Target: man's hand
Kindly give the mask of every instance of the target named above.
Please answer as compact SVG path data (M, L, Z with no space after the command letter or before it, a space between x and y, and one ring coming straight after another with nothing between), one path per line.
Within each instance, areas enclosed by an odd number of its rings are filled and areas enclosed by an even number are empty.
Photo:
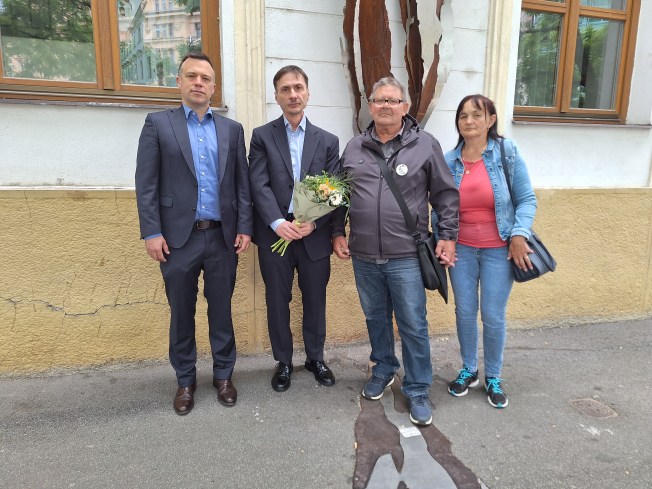
M294 240L300 239L303 237L299 231L299 227L293 223L288 221L284 221L278 226L275 231L279 237L289 241Z
M236 249L236 255L247 251L248 248L251 241L251 236L244 234L237 234L236 236L234 245Z
M332 239L332 244L334 253L341 259L349 259L350 257L348 245L346 238L343 236L337 236Z
M437 243L435 254L441 264L445 266L445 268L454 267L454 263L457 259L455 256L455 241L450 240L446 240L441 239Z
M166 241L163 236L156 237L145 240L146 251L151 258L156 261L165 263L167 261L165 256L170 254Z
M305 237L311 234L316 228L316 224L313 222L303 222L299 225L298 230L302 237ZM297 221L294 221L295 226Z

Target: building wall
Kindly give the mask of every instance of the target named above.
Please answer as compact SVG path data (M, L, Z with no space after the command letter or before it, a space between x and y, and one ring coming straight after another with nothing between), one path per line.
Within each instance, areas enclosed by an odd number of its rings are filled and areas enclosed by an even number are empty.
M115 362L166 358L168 313L163 284L158 268L146 255L133 230L137 228L135 196L132 190L12 190L0 192L0 214L3 218L0 249L5 250L0 285L0 344L4 345L0 361L0 374ZM537 189L539 204L536 229L545 239L558 262L558 270L533 282L515 285L509 307L510 328L568 324L649 316L652 312L652 189ZM366 339L366 328L357 297L350 263L332 257L333 272L328 291L328 345ZM258 353L270 349L264 321L264 307L253 308L250 298L251 290L263 291L251 283L256 253L251 249L241 257L233 305L237 344L240 354ZM454 331L454 305L446 306L436 293L428 292L429 325L433 333ZM203 353L208 351L205 301L200 298L197 317L198 345ZM292 307L292 324L295 337L300 340L300 308ZM298 290L294 301L301 303Z
M0 287L0 374L167 357L168 310L159 269L147 256L139 236L133 182L137 142L147 107L81 106L55 104L0 103L0 249L4 250ZM652 74L649 55L652 6L643 1L630 113L638 126L612 127L512 124L510 101L513 97L514 57L519 1L454 0L445 4L442 20L454 26L452 37L443 46L441 73L446 80L436 110L426 126L448 149L455 141L453 117L458 100L467 93L487 91L498 101L503 131L517 140L527 160L539 200L535 226L558 260L558 271L532 283L515 285L508 312L510 327L528 327L649 316L652 312L652 189L650 185L651 146L649 118L652 113L649 90L643 89L645 77ZM280 115L273 97L272 76L281 65L297 63L310 75L309 119L340 137L341 149L354 133L348 76L344 67L342 25L344 1L222 0L221 5L225 114L242 122L248 137L252 128ZM241 257L233 303L237 343L241 355L268 351L264 295L255 252L253 248ZM328 344L365 340L366 330L349 264L332 257L333 270L328 292ZM432 332L454 331L454 306L429 293L429 319ZM204 301L200 291L197 319L200 351L208 352ZM387 0L393 39L397 47L403 44L396 2ZM296 289L292 310L292 327L300 347L300 292ZM401 78L402 48L393 48L393 65ZM508 43L508 56L495 55ZM287 42L288 32L303 42ZM497 89L487 82L501 80ZM501 29L497 19L512 28Z

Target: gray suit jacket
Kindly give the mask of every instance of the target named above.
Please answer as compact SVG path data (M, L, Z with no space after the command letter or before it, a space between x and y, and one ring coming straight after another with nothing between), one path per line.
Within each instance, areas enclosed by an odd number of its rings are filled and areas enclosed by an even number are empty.
M181 107L148 114L139 141L135 179L141 237L162 233L169 247L178 248L185 244L192 230L196 212L198 187L184 109ZM222 230L227 247L233 249L236 233L253 235L253 222L248 170L242 125L213 112L218 143L219 190Z
M249 155L250 178L254 208L254 242L261 247L268 247L278 240L278 235L268 226L275 220L287 217L294 184L291 156L285 127L282 116L277 119L253 130ZM301 164L301 176L319 174L323 171L334 173L339 170L339 142L337 137L307 121ZM303 239L309 257L314 260L328 256L332 253L330 220L332 213L316 220L317 228L310 235Z

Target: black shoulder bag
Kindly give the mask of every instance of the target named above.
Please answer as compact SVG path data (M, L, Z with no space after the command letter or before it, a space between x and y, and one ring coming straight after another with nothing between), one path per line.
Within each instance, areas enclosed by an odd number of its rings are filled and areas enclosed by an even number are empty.
M427 237L423 239L420 232L416 228L416 219L412 216L402 195L384 159L380 155L376 155L380 169L402 212L407 226L416 245L418 258L422 277L425 288L429 290L437 290L440 294L446 303L448 303L448 284L446 270L444 266L439 261L435 255L436 240L433 234L429 232Z
M534 268L531 270L522 270L513 263L514 278L516 282L525 282L537 278L546 273L555 271L556 267L556 262L537 234L531 228L531 237L527 240L529 247L535 252L529 255L530 260ZM510 175L506 159L504 147L504 139L500 138L500 144L501 158L504 171L509 192L512 199L512 204L514 205L514 197L512 192ZM516 213L515 205L514 208Z

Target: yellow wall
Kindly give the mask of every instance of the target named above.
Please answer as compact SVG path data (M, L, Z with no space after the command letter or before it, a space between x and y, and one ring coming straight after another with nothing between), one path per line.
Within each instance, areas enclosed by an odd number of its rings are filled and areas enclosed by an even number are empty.
M147 257L139 235L134 193L130 191L92 190L1 190L0 201L2 266L0 276L0 373L18 373L65 367L162 358L167 356L168 309L158 266ZM536 228L558 260L558 271L532 283L516 284L509 306L509 327L531 327L544 324L562 324L646 316L652 314L652 189L584 190L540 190ZM269 349L265 313L264 291L255 254L251 249L240 261L233 307L239 354L251 354ZM328 293L328 345L367 339L350 264L332 258L333 271ZM445 306L436 293L429 293L429 320L433 332L454 331L454 305ZM204 299L200 298L198 312L198 335L200 350L208 352ZM300 307L293 307L293 328L300 347ZM296 290L294 305L300 306L300 293Z

